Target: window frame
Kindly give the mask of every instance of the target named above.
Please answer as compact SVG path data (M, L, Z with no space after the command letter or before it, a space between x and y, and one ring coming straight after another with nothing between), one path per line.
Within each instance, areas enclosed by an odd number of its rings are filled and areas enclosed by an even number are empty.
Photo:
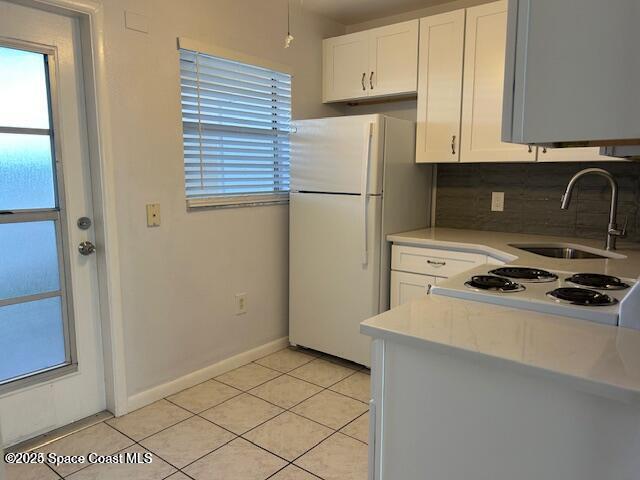
M289 190L280 192L276 191L265 193L254 193L226 195L222 194L197 197L188 197L185 189L185 195L187 210L205 208L228 208L289 204ZM177 42L178 58L182 49L197 54L202 54L266 69L288 75L293 79L292 70L290 66L267 60L224 48L205 44L199 41L183 37L178 37ZM184 153L183 154L183 182L186 182L186 173L184 169ZM182 100L181 103L181 124L184 125L182 118ZM184 151L184 135L182 141L183 153Z
M58 104L58 68L56 47L0 36L0 46L42 54L45 58L45 69L49 117L49 129L39 129L16 127L0 127L0 133L17 133L39 135L48 135L50 139L55 198L56 203L53 208L21 209L7 215L0 215L0 224L42 221L46 220L54 222L58 255L58 267L60 279L59 290L61 301L61 311L65 353L65 362L3 381L0 380L0 396L9 393L43 383L78 372L78 361L75 326L75 321L70 259L68 254L70 242L67 215L60 134L55 133L61 131ZM0 305L11 304L11 299L0 302Z

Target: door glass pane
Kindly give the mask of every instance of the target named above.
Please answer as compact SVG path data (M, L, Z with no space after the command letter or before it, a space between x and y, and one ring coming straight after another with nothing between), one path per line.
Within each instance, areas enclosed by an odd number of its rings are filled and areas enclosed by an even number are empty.
M11 210L52 208L56 207L54 181L50 137L45 135L33 135L0 133L0 210Z
M59 280L58 259L55 225L53 221L32 222L0 224L0 250L2 257L0 261L0 300L5 299L60 290Z
M49 129L49 124L48 98L45 69L45 58L43 54L4 47L0 47L0 106L0 126L7 127L19 127Z
M0 361L0 383L16 377L35 372L43 369L60 365L66 363L61 304L60 296L36 301L0 307L0 352L2 352L2 361Z

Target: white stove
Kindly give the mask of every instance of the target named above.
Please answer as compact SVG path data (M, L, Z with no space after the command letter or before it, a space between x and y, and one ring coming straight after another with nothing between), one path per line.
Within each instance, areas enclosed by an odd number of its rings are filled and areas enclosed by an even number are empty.
M587 320L615 326L619 325L620 308L621 302L634 287L636 280L619 278L598 274L543 270L531 267L509 266L500 267L489 265L483 265L441 282L430 289L432 294L471 300Z

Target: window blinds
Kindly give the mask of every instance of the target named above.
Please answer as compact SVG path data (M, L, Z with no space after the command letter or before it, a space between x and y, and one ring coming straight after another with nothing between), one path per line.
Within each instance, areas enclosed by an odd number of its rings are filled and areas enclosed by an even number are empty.
M291 118L291 77L287 74L252 65L182 49L180 53L181 77L181 90L186 198L189 206L262 203L283 201L288 198L289 185L290 149L289 138Z

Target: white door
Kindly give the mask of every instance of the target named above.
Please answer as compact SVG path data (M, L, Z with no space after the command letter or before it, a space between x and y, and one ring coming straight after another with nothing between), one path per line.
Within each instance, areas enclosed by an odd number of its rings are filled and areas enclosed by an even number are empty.
M367 222L363 221L362 199L360 195L350 195L291 193L290 201L290 341L294 344L312 348L369 366L369 338L359 333L359 323L377 314L379 305L381 196L368 197ZM363 254L366 250L366 260L364 264Z
M410 21L373 29L369 33L369 69L367 82L370 89L369 96L384 96L389 95L415 93L417 89L418 41L419 20Z
M421 275L404 272L391 271L391 290L390 294L391 304L391 308L407 303L411 301L423 298L427 295L427 291L430 286L437 284L438 277L426 275Z
M359 32L352 34L330 38L323 41L323 101L328 102L360 98L368 96L369 92L367 81L369 72L368 63L369 39L368 32Z
M467 9L465 46L461 143L461 162L499 162L536 161L536 149L520 145L501 142L503 89L504 81L507 17L507 0L486 4Z
M103 410L105 405L96 262L89 245L85 245L84 256L79 251L79 243L94 240L93 228L79 229L78 218L93 218L91 199L79 29L75 19L0 0L0 160L0 248L3 258L0 262L0 350L3 354L0 369L0 412L4 445L12 444Z
M419 79L417 107L416 152L416 162L421 163L459 162L460 121L462 96L465 9L447 13L420 19L420 44Z
M382 190L382 158L384 135L384 123L380 115L364 115L299 121L295 123L295 132L291 137L292 158L291 167L291 191L343 193L359 194L364 189L364 183L368 185L368 194L379 194Z

